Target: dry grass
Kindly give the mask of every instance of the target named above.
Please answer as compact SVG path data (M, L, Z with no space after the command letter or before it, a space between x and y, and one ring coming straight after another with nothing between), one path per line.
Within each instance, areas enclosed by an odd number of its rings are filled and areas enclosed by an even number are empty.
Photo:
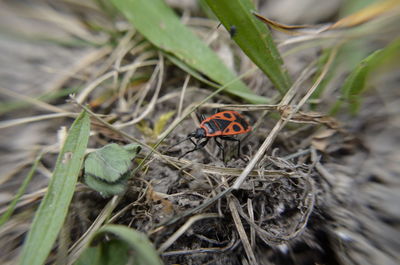
M268 80L232 42L228 33L207 18L197 16L200 10L177 4L184 22L229 64L255 93L274 99L270 105L247 105L239 98L220 93L225 87L213 90L174 65L164 54L153 47L111 7L99 5L94 2L62 1L53 2L40 1L33 3L2 2L0 13L14 12L17 18L5 16L0 20L7 27L0 42L11 65L0 64L0 72L7 77L0 85L0 96L16 106L1 113L0 214L4 213L38 155L42 155L26 194L21 197L10 220L0 227L0 264L15 264L36 208L46 192L48 182L65 135L65 129L83 108L91 114L91 131L89 148L99 148L111 142L123 144L138 142L144 149L134 163L135 167L126 192L106 199L82 183L77 185L72 203L57 243L48 258L48 263L73 264L81 255L99 229L108 224L124 225L145 233L154 244L165 264L394 264L399 262L399 183L398 143L399 115L398 69L390 65L369 81L374 85L365 95L361 110L356 118L343 112L333 118L327 114L339 95L344 75L349 70L340 66L343 40L335 41L336 37L351 38L351 34L335 32L321 36L283 37L278 33L279 45L294 83L281 99ZM180 160L176 158L191 146L184 144L167 149L197 127L194 111L210 114L212 108L239 110L252 122L254 132L242 137L242 151L248 163L233 156L235 149L226 145L229 160L220 162L218 149L211 145ZM363 44L374 49L384 47L393 37L378 31L384 22L379 21L356 36L361 38L373 33ZM77 92L71 99L57 92L73 87ZM31 51L18 53L22 41ZM316 99L312 94L323 86L325 90ZM41 96L56 93L57 97L45 100ZM162 115L175 110L173 120ZM398 18L389 16L389 23Z

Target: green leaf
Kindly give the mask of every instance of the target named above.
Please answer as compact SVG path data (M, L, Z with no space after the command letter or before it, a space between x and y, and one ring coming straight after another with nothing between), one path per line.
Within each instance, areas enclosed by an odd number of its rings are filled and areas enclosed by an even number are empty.
M126 190L127 182L125 178L124 179L114 183L106 182L99 179L93 176L86 174L84 177L85 184L87 185L94 190L95 190L100 193L104 197L109 197L113 195L116 195L121 194Z
M349 70L355 68L363 58L364 58L370 53L370 49L369 45L365 45L365 39L361 38L354 38L352 39L348 39L344 45L340 47L338 54L338 59L341 63L341 68L345 67ZM357 12L368 6L377 2L377 0L349 0L347 1L343 1L339 11L339 18L344 18Z
M400 58L400 37L391 43L383 49L376 51L368 56L359 63L352 71L346 79L343 85L341 90L343 99L338 101L331 112L336 113L339 109L344 100L348 104L350 111L353 115L357 113L361 104L361 96L367 87L368 83L371 73L377 70L377 68L382 66L385 64L389 64L393 62L398 63L396 58Z
M232 38L255 64L266 74L279 91L283 94L288 90L291 85L291 81L285 68L279 52L267 27L253 15L255 8L253 4L250 0L204 0L229 32L233 26L235 29L235 33Z
M99 247L90 247L86 249L74 264L75 265L89 265L93 264L100 265L104 264L102 262L103 259L101 253L101 248Z
M122 175L124 175L131 167L132 163L131 161L136 155L140 149L140 146L135 144L129 146L128 150L114 143L115 144L110 144L89 154L85 160L84 167L85 171L85 175L90 175L107 182L115 182L121 179Z
M204 76L200 73L177 58L174 56L169 54L165 54L166 57L174 64L195 78L204 83L210 86L218 89L220 87L218 84L211 81ZM254 95L254 100L257 100L258 96L256 95Z
M174 12L161 0L112 0L116 7L122 12L141 34L142 34L152 43L157 47L165 52L173 55L189 66L204 74L214 81L222 85L229 83L235 79L235 74L230 71L212 50L185 26L180 21ZM242 81L236 80L224 90L252 103L267 103L267 99L260 96L256 96Z
M0 226L7 222L10 217L14 211L15 207L18 202L20 198L25 192L35 172L42 155L40 155L35 161L32 167L27 176L24 180L18 191L6 212L1 216L0 221Z
M20 264L25 265L39 265L44 264L46 259L50 252L66 217L69 205L73 196L77 180L83 161L89 137L90 127L90 121L89 116L84 110L74 122L71 127L63 147L58 157L53 175L48 186L48 189L36 213L30 230L25 241L20 258Z
M130 248L128 244L122 241L118 240L112 240L108 242L102 242L97 246L88 248L84 252L74 264L75 265L90 265L94 264L99 265L123 265L128 264L129 255L128 255Z
M350 111L352 114L356 114L359 108L361 100L361 96L360 94L364 91L366 83L367 78L371 69L371 60L374 60L375 56L380 56L380 51L376 51L360 62L350 74L346 79L341 89L342 99L338 100L335 105L331 113L336 113L340 108L343 101L349 104Z
M93 239L96 240L103 234L112 234L120 240L119 247L114 240L110 242L102 244L102 247L92 248L87 249L75 264L75 265L98 264L102 265L127 264L125 263L119 263L125 260L127 247L133 251L131 252L134 257L134 264L143 265L161 265L163 264L152 244L148 239L146 235L130 228L120 225L106 225L97 232ZM106 246L109 244L114 244L110 246Z
M138 144L130 144L123 147L116 144L110 144L91 153L86 157L84 165L84 177L86 185L99 192L106 197L113 195L120 194L124 192L126 188L127 179L130 175L129 171L132 167L132 161L137 155L141 148Z

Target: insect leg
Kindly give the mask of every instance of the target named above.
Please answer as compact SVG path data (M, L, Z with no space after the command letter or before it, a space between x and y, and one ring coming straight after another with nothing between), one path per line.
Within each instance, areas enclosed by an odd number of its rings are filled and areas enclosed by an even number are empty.
M233 137L227 136L221 136L219 137L223 140L232 141L234 141L238 143L237 154L239 158L241 157L240 154L241 147L241 143L240 140Z
M222 161L225 162L225 154L224 149L222 143L217 140L219 137L216 137L214 138L217 145L221 151L222 153Z
M191 139L190 139L195 145L195 147L191 150L188 151L179 157L178 159L180 159L189 153L193 152L202 148L204 148L204 146L208 143L209 139L210 138L206 138L204 141L200 142L200 141L196 143Z
M218 108L216 108L214 109L213 110L212 114L216 114L222 111Z
M207 118L206 117L204 114L201 114L197 112L196 113L197 118L200 123Z
M191 138L188 139L193 143L195 147L198 145L196 144L198 143L194 142L195 141Z

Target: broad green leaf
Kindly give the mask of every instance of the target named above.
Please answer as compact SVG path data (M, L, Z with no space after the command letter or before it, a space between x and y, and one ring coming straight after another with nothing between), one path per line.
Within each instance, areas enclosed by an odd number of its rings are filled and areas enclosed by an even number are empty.
M93 189L101 193L105 197L122 193L126 188L127 179L130 175L129 171L132 167L132 161L137 155L141 148L138 144L131 144L124 146L120 146L116 144L110 144L89 154L86 158L84 164L84 178L87 185Z
M100 265L104 264L102 262L103 259L101 253L101 248L99 247L90 247L86 249L74 264L75 265L89 265L93 264Z
M89 250L89 253L85 253L74 265L98 264L102 265L121 264L118 262L122 261L125 256L126 245L133 251L129 252L133 255L134 264L143 265L161 265L163 264L152 244L149 240L146 235L133 229L120 225L106 225L98 231L92 241L105 234L112 235L125 244L121 245L122 251L115 250L115 253L103 248L99 249ZM102 257L101 262L97 257ZM92 261L91 263L87 263L88 261ZM99 260L99 264L95 262Z
M234 27L233 39L247 55L269 78L279 91L283 94L290 88L291 82L280 55L276 47L270 32L266 26L253 15L255 8L253 4L250 0L204 0L229 32Z
M217 84L211 81L206 77L202 75L191 67L186 64L177 58L169 54L165 54L168 59L174 64L192 76L202 82L210 86L218 89L220 86ZM256 95L254 95L254 100L257 100L258 96Z
M58 157L53 175L48 186L48 189L36 213L30 230L25 241L20 258L20 264L25 265L40 265L44 263L51 250L59 232L64 222L72 197L74 193L77 180L83 161L89 137L90 127L90 120L88 114L84 110L74 122L71 127L63 147Z
M130 169L132 164L131 160L135 157L140 149L140 145L129 145L128 149L113 143L114 144L109 144L89 154L85 160L84 165L85 175L90 175L107 182L115 182L121 179L122 176Z
M116 7L123 13L139 32L158 48L176 57L183 62L194 69L207 76L212 80L222 85L229 83L235 79L235 74L229 70L212 50L186 27L181 22L171 8L167 6L163 0L112 0ZM242 81L238 80L228 86L225 91L242 98L252 103L267 103L267 99L263 97L255 95Z
M113 195L116 195L121 194L126 190L127 184L126 178L114 183L103 181L93 176L86 174L84 177L85 184L87 185L94 190L95 190L100 193L103 197L109 197ZM123 177L125 176L120 176Z
M84 252L74 264L75 265L126 265L129 259L129 252L130 248L127 243L119 240L112 240L108 242L101 242L98 246L88 248Z

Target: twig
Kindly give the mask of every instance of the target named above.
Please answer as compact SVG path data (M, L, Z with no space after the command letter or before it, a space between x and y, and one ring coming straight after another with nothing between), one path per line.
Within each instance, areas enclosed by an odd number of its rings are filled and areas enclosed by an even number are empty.
M23 118L9 120L1 122L0 123L0 129L16 126L28 123L50 119L68 117L74 118L78 116L79 115L75 113L65 112L64 113L60 113L41 115Z
M103 209L101 213L97 217L96 219L86 232L79 238L69 250L70 254L68 257L68 261L67 265L72 265L79 257L85 249L96 232L110 215L115 208L118 204L122 197L123 196L114 196Z
M135 124L142 120L145 117L152 111L155 105L162 85L164 70L164 62L162 54L160 54L160 59L158 64L153 74L153 75L148 83L148 88L150 88L153 82L152 81L158 74L158 79L155 91L153 96L150 102L147 107L144 111L141 111L141 114L136 118L135 119L123 124L115 125L116 128L121 129ZM141 102L138 103L138 109L141 104Z
M240 237L247 256L249 260L249 263L253 265L257 265L258 263L255 256L245 231L239 215L237 209L235 202L233 200L233 196L229 196L228 199L229 208L231 212L235 225Z
M4 94L11 97L27 102L41 109L46 110L52 112L61 113L65 113L66 111L60 108L42 101L35 98L30 97L19 93L16 93L8 89L2 88L0 88L0 93Z
M171 246L179 237L183 235L184 232L188 229L196 222L203 219L208 218L210 218L223 217L219 215L214 213L204 213L206 214L201 214L194 216L193 216L186 221L184 225L183 225L172 235L158 248L158 252L162 253L163 252Z
M99 77L88 85L85 89L83 89L81 93L77 96L77 102L81 104L82 104L93 90L103 82L108 79L114 76L116 70L113 70ZM124 72L128 71L133 68L148 66L157 64L157 60L148 60L150 61L142 62L135 62L129 65L122 67L117 71L119 72Z
M247 203L247 207L249 216L251 221L254 222L254 212L252 202L253 201L249 198L248 197ZM255 231L253 227L251 225L250 227L250 239L251 247L254 248L255 246Z
M182 92L180 93L180 97L178 107L178 111L176 117L179 118L181 116L183 104L184 98L187 88L190 79L190 75L187 75L184 81L184 83L182 87Z
M162 256L166 256L187 255L191 255L205 253L223 253L227 251L231 251L237 247L239 245L240 241L233 238L230 243L226 246L222 248L203 248L188 250L180 250L165 252L160 255Z

